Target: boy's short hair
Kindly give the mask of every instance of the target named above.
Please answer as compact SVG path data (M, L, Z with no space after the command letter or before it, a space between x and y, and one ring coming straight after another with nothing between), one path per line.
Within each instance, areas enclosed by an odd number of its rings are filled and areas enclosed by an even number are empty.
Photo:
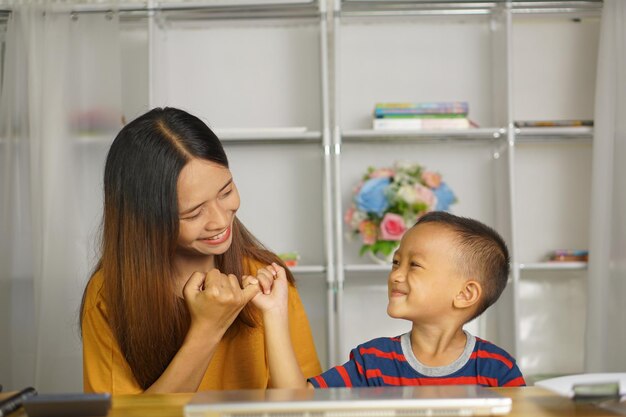
M510 269L510 261L508 249L502 237L492 228L476 220L458 216L442 211L428 212L418 220L415 226L426 223L436 223L448 228L456 234L458 239L458 251L457 261L459 269L465 276L474 278L482 284L483 296L474 315L468 321L480 315L499 298L507 283Z

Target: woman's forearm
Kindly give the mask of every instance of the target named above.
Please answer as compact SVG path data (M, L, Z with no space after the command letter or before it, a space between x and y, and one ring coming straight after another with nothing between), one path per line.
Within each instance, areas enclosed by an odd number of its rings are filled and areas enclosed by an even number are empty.
M221 339L221 333L217 337L210 331L191 328L190 329L181 347L163 373L145 392L150 393L196 392Z

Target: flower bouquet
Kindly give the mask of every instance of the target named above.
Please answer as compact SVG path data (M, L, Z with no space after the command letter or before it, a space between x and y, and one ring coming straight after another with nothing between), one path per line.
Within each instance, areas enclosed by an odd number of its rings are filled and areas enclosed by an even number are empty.
M443 182L440 173L426 170L418 164L398 162L392 167L378 168L370 167L354 191L352 204L345 214L345 222L349 225L350 237L359 235L362 242L360 254L370 253L374 255L380 254L387 258L393 253L405 231L416 223L419 217L430 211L447 211L457 200L452 190Z

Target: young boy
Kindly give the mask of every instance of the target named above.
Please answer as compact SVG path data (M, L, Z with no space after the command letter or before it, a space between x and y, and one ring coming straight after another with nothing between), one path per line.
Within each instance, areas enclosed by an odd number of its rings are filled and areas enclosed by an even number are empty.
M270 294L260 294L252 301L262 312L266 335L271 387L289 388L312 386L317 388L394 385L452 385L467 384L489 386L524 386L525 381L513 358L502 349L463 330L463 325L481 314L498 299L506 285L509 272L509 259L508 250L502 238L491 228L475 220L460 217L444 212L432 212L425 215L404 235L394 256L392 268L388 278L388 303L387 312L391 317L409 320L413 323L411 331L398 337L381 337L365 343L352 350L349 361L306 381L302 376L289 336L287 317L286 279L283 270L276 265L262 271L257 278L267 287L270 280L274 280Z

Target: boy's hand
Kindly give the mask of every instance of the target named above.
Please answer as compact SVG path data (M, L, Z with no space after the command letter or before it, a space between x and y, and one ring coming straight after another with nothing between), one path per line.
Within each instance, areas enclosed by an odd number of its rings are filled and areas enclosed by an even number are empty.
M264 291L254 297L252 303L262 311L265 341L270 378L270 386L274 388L302 388L306 386L306 380L303 376L293 348L289 326L288 303L288 282L285 269L273 262L270 266L260 269L256 278ZM265 291L270 286L269 294Z
M261 293L257 294L252 300L253 304L262 311L264 315L268 313L275 314L287 315L288 311L288 284L285 269L273 262L272 264L259 270L256 277L244 276L244 285L251 280L256 279L261 289Z

